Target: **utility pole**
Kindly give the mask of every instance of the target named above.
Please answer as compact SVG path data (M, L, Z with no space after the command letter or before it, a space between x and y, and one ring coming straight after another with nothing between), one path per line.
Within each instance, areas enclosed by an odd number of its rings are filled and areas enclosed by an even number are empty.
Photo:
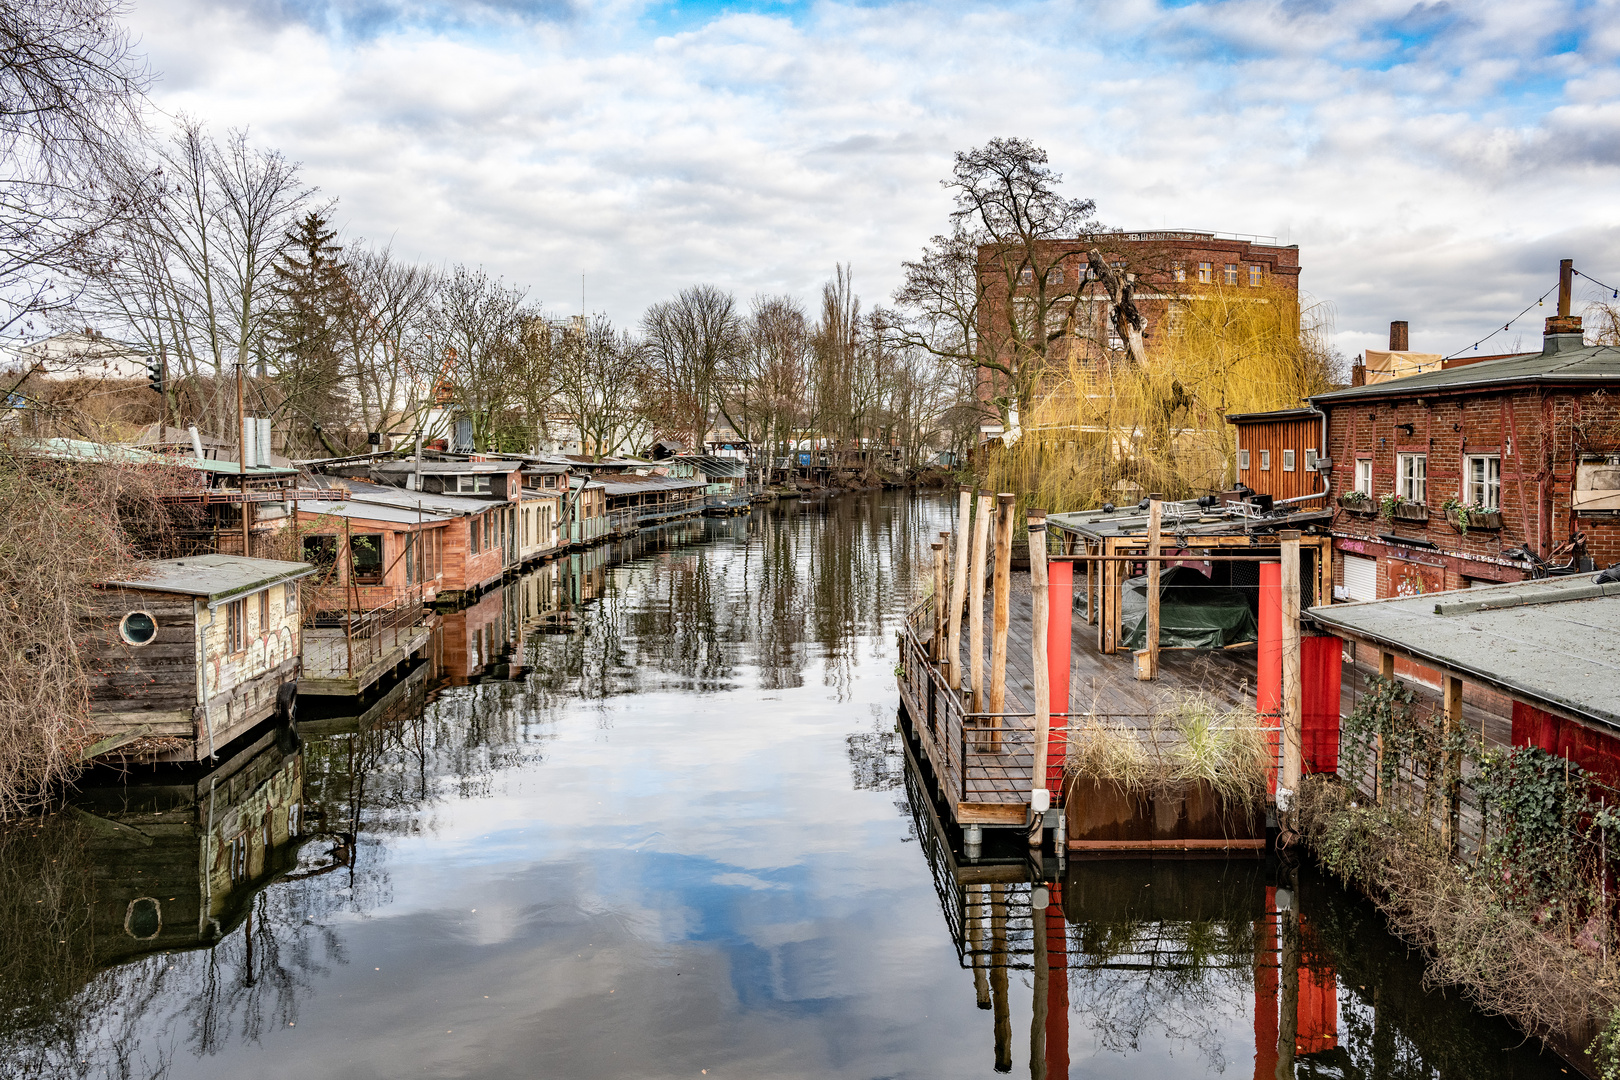
M247 500L246 469L247 441L246 436L244 370L240 358L236 365L237 385L237 417L239 452L239 481L241 497L241 508L243 553L243 557L251 557L250 539L249 505Z

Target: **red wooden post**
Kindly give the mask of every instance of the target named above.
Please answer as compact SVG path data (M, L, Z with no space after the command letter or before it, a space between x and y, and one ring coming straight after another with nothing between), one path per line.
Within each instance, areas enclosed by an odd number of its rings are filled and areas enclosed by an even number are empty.
M1259 567L1260 580L1259 595L1257 667L1257 713L1261 714L1261 723L1274 729L1270 737L1273 762L1269 770L1268 791L1275 793L1277 780L1276 761L1281 736L1282 676L1282 606L1281 567L1279 563L1262 563Z
M1072 649L1073 562L1057 561L1048 565L1050 599L1047 642L1050 711L1052 723L1048 743L1048 788L1054 794L1053 805L1057 805L1057 797L1062 791L1063 766L1066 759L1066 739L1068 723Z

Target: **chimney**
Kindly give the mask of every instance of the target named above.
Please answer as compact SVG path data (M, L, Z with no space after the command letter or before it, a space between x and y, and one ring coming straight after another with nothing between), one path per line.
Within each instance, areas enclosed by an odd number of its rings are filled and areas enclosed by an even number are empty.
M1392 321L1390 325L1389 340L1389 350L1395 352L1404 352L1409 350L1408 323L1404 321Z
M1545 319L1544 336L1544 352L1550 351L1555 352L1581 347L1584 343L1581 318L1570 314L1573 272L1573 261L1569 259L1560 260L1559 278L1558 315ZM1566 338L1562 341L1554 342L1553 338ZM1569 341L1566 336L1573 336L1575 340Z

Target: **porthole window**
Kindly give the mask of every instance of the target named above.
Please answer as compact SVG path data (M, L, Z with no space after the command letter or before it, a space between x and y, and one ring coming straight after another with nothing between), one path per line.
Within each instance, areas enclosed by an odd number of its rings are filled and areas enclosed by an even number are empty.
M120 635L125 642L134 645L142 645L150 643L156 636L157 627L154 617L145 611L135 611L127 614L120 624Z
M125 929L130 936L138 940L149 940L157 937L161 930L162 925L161 904L156 898L142 897L130 901L126 910Z

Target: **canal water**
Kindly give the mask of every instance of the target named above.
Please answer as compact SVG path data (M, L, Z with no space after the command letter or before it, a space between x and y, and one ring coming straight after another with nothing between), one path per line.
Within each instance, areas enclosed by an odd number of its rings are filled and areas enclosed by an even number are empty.
M1423 989L1421 962L1384 933L1372 910L1304 867L1246 860L1071 863L1042 885L1016 845L969 864L940 830L896 728L895 633L948 508L941 500L886 494L773 505L744 518L690 521L544 567L446 620L429 663L348 715L306 709L299 731L271 730L202 771L94 775L61 813L0 832L0 1074L9 1077L993 1077L1276 1077L1281 1033L1297 1076L1503 1078L1569 1076L1562 1063L1456 999Z

